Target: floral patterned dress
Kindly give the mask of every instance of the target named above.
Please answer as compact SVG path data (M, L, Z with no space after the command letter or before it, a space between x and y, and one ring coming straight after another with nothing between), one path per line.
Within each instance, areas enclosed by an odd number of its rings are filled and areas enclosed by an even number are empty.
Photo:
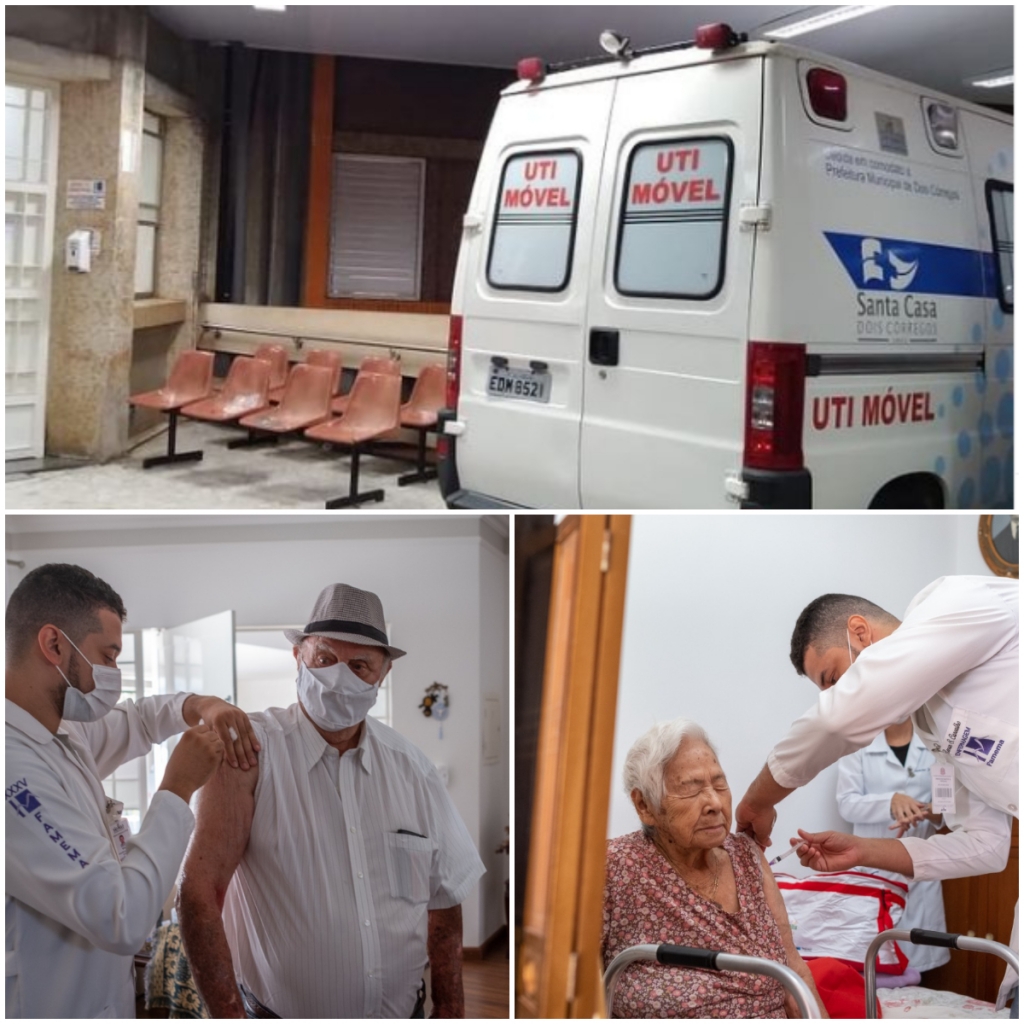
M621 950L636 944L667 943L772 959L786 964L786 955L779 929L764 897L762 871L755 845L747 837L729 834L724 842L735 877L739 911L733 915L687 886L647 835L640 831L609 841L604 902L602 950L605 968ZM785 1018L784 990L777 981L760 975L667 967L649 961L631 965L620 975L612 1016L626 1018Z

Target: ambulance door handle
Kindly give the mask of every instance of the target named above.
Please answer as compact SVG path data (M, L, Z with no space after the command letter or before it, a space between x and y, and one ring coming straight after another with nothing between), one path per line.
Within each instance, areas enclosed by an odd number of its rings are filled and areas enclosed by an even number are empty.
M619 331L604 329L592 329L590 336L590 346L589 355L591 363L598 366L617 366L619 362Z

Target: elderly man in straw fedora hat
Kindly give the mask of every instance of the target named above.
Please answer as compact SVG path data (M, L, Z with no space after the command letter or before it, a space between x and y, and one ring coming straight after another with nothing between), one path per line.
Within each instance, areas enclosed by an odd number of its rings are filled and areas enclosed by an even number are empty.
M435 1017L464 1016L461 970L461 905L485 868L432 763L394 730L367 716L393 660L406 654L388 642L382 605L377 595L338 583L320 593L307 627L286 633L296 657L298 702L285 709L274 708L251 716L261 747L257 771L221 770L207 786L197 812L196 832L186 860L179 902L183 938L196 981L212 1017L423 1017L422 971L429 960Z

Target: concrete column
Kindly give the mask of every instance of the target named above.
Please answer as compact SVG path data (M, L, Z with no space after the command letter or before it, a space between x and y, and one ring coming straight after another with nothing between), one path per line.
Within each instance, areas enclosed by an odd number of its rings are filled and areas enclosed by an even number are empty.
M114 56L110 81L65 83L61 91L61 106L55 251L47 410L47 452L105 460L122 453L127 443L129 377L132 345L135 244L144 91L145 20L139 8L114 8L110 23ZM101 232L101 249L88 275L64 270L63 245L70 231L89 228ZM105 209L84 211L66 209L67 182L71 179L103 179L106 184Z
M186 320L175 344L175 355L183 349L190 347L193 335L197 259L200 243L202 206L204 133L202 123L196 118L172 117L166 119L160 221L157 256L158 290L160 297L189 300Z

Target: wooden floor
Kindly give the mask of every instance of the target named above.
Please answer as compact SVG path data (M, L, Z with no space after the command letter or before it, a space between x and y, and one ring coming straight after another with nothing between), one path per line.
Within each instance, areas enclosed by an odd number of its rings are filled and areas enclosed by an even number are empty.
M465 999L465 1019L494 1018L509 1019L509 985L510 967L507 940L494 948L484 960L468 960L463 962L463 979ZM140 996L137 1001L136 1018L167 1018L167 1011L146 1011L144 997Z
M463 978L465 997L465 1015L467 1019L482 1018L509 1018L509 987L510 963L508 955L507 941L494 949L484 960L463 962Z

